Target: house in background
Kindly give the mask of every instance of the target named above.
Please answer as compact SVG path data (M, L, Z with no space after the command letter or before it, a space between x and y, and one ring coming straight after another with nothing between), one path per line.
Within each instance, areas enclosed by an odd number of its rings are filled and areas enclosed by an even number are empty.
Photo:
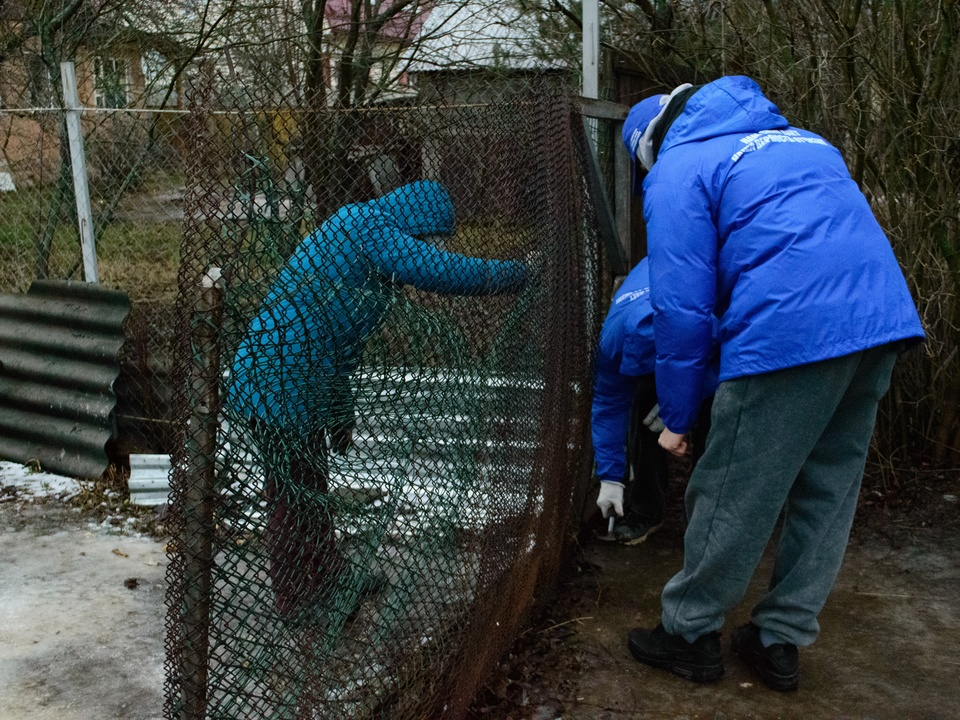
M391 12L393 2L380 3L377 15L367 15L367 5L358 0L327 0L325 10L325 46L324 69L329 91L328 97L332 105L340 89L344 58L350 56L353 61L352 75L355 85L351 105L364 104L385 105L409 100L416 95L406 71L407 56L413 46L419 42L424 25L432 14L436 3L431 0L415 0L396 13ZM356 91L362 87L362 94Z
M536 14L523 12L511 3L492 3L462 0L458 2L438 2L423 27L409 62L408 73L421 101L432 103L491 102L529 88L532 81L541 86L564 87L569 84L571 71L577 71L561 60L544 58L540 25Z
M499 180L506 174L503 165L528 152L529 148L518 146L516 136L504 128L488 128L485 122L469 123L469 107L507 100L533 88L540 92L560 91L571 84L571 68L561 60L543 60L540 25L535 15L522 12L511 3L493 3L460 0L455 2L438 2L424 24L409 56L407 72L420 104L437 107L439 113L448 113L456 122L435 122L432 127L424 127L419 137L421 171L423 176L444 182L456 199L460 218L480 218L486 213L502 218L523 215L525 199L523 189L507 187Z
M59 67L43 57L39 39L32 25L26 22L25 9L18 0L4 0L0 5L0 43L7 51L0 56L0 191L50 182L56 178L60 159L61 89L55 85L59 82ZM86 108L104 110L130 108L178 107L181 103L181 92L166 92L170 79L165 70L164 52L170 50L170 41L161 36L131 28L119 30L99 28L93 23L72 59L75 65L80 105ZM97 115L88 113L84 117L85 124L98 123Z
M475 0L440 0L420 6L424 11L387 24L377 38L381 45L377 50L384 72L371 75L371 86L378 84L378 94L368 99L368 106L448 106L451 119L456 115L456 106L486 103L505 99L532 86L561 88L569 85L570 71L564 63L539 60L540 28L536 16L520 12L513 3L492 3ZM415 177L427 177L465 185L461 188L453 187L460 207L468 214L480 209L501 186L496 181L496 158L513 157L509 148L489 144L490 137L464 123L417 122L414 113L393 117L381 115L351 152L367 173L371 192L381 194ZM334 13L328 19L334 39L355 26L346 15L358 0L327 0ZM472 149L469 158L456 155L464 146ZM336 64L330 67L336 77Z

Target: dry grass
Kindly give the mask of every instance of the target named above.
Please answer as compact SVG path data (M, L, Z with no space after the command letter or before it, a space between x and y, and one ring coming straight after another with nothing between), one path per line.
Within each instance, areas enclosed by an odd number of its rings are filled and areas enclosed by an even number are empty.
M179 220L157 214L149 196L133 197L128 204L133 208L139 206L144 209L139 220L135 210L127 211L122 219L107 226L96 240L100 281L103 286L127 291L133 301L158 301L175 299L182 228ZM35 277L38 239L45 220L45 212L51 201L51 194L48 190L31 188L13 193L0 194L0 292L24 292ZM56 225L50 248L48 276L52 278L83 279L83 270L77 231L70 222L62 221Z
M80 491L70 499L71 505L79 510L83 516L90 518L99 524L106 524L117 527L123 526L130 531L145 534L162 541L169 533L165 523L166 507L140 506L130 502L128 485L129 469L111 464L99 479L78 481L80 485Z

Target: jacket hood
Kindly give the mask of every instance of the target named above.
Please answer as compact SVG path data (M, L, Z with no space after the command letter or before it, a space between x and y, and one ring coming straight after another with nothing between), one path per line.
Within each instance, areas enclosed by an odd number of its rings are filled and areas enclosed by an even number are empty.
M705 85L689 98L682 114L675 120L666 134L660 152L662 153L674 145L705 140L714 137L731 134L788 128L789 124L772 102L765 97L756 82L744 76L727 76Z
M455 228L455 213L453 203L447 190L439 183L432 181L417 181L400 187L393 191L368 203L368 206L392 218L400 231L413 236L433 234L451 235Z

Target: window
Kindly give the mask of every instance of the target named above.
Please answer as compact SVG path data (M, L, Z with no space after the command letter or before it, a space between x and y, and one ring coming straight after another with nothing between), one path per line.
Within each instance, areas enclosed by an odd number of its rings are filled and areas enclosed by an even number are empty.
M128 105L128 96L131 83L129 64L126 59L98 56L94 57L94 100L97 108L122 108Z

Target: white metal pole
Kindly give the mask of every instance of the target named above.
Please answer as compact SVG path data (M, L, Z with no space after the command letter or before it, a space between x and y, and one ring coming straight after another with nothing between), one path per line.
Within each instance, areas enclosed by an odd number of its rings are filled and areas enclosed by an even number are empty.
M599 0L583 0L582 7L582 93L584 97L598 99L599 93Z
M599 22L599 0L582 0L582 96L595 100L599 98L599 54L600 33ZM591 147L594 158L598 157L599 135L599 120L587 117L584 120L588 143ZM593 282L588 282L585 289L588 299L588 308L597 305L593 300L598 291ZM584 242L588 236L584 234Z
M599 0L583 0L582 5L582 95L587 98L598 99L599 95ZM598 142L598 132L599 124L597 120L592 118L585 119L588 136L588 140L596 152Z
M77 213L85 280L90 283L99 283L98 269L87 173L81 126L81 107L79 101L74 62L64 62L60 65L64 96L64 101Z

